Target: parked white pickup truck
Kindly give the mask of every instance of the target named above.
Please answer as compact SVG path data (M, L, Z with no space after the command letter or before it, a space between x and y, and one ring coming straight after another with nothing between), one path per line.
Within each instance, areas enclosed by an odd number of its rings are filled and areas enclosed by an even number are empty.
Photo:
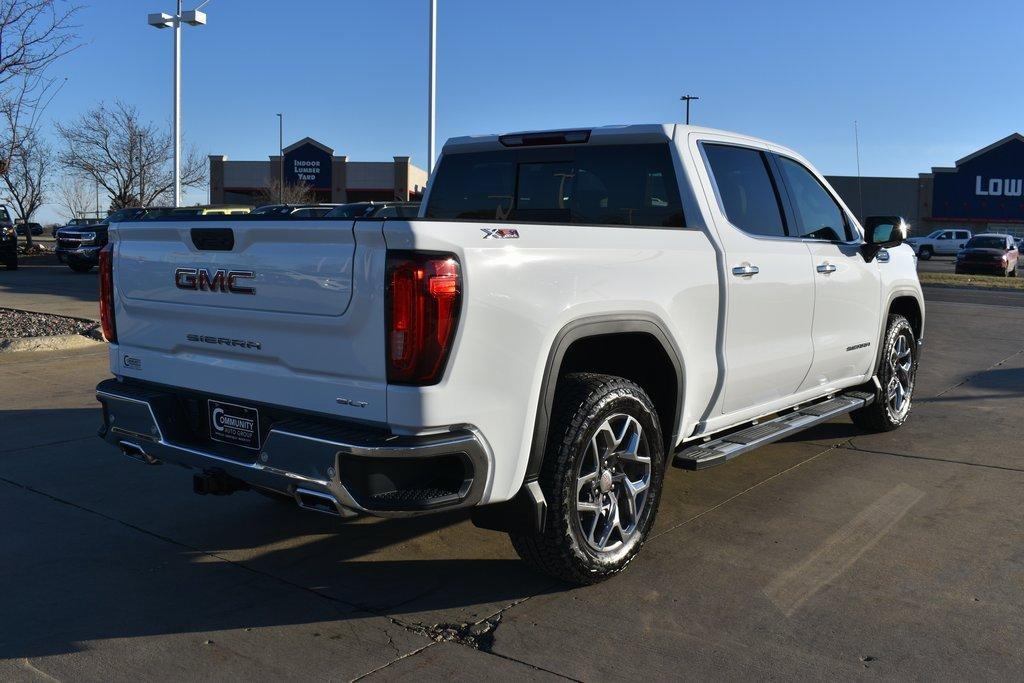
M929 260L934 255L955 255L966 246L967 242L972 238L972 231L956 227L955 229L944 229L936 230L926 236L906 238L906 243L911 246L921 260Z
M194 467L196 492L216 495L249 488L333 515L407 516L471 506L477 525L507 531L520 555L552 575L577 583L594 582L621 570L637 554L652 526L668 463L689 470L709 467L843 413L868 430L892 430L908 419L924 322L924 305L912 254L898 219L872 219L868 234L808 161L784 147L741 135L678 125L633 126L459 138L447 142L418 219L315 219L287 221L237 216L114 224L101 263L101 312L114 378L98 385L105 439L138 460Z

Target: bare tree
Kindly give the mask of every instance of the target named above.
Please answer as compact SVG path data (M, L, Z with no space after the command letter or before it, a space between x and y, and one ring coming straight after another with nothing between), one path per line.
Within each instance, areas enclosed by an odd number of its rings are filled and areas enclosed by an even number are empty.
M37 131L40 115L62 84L44 76L44 72L56 60L79 47L74 19L80 7L61 0L0 0L0 109L3 113L4 125L0 133L0 171L11 163L23 136Z
M44 203L48 177L51 167L52 156L50 148L39 137L34 131L30 131L18 140L10 164L0 172L4 196L13 206L19 218L26 224L31 221L32 216ZM27 248L30 252L33 247L32 231L26 227L25 236Z
M82 217L94 207L94 198L86 181L79 177L69 176L56 188L56 202L63 209L63 213L68 219Z
M111 210L132 206L150 206L169 201L173 188L173 143L170 131L149 123L141 122L136 108L117 100L112 107L102 103L69 124L56 124L57 133L65 145L59 157L61 165L71 174L92 180L104 188L109 196ZM206 180L206 159L198 155L195 149L189 149L182 160L181 177L183 187L198 187Z
M263 188L255 197L256 206L282 203L289 204L306 204L313 203L315 199L315 194L312 187L305 183L294 184L285 182L282 188L282 182L277 179L271 179L267 187Z
M0 86L6 85L15 79L31 77L40 74L57 59L78 47L74 18L81 7L59 0L0 0Z

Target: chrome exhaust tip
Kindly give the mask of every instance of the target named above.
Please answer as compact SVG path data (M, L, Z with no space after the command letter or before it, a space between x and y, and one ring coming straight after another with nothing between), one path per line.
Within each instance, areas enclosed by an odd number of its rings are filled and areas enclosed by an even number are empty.
M150 465L159 465L163 463L154 457L145 452L143 448L137 444L125 441L121 441L119 444L122 454L134 460Z
M300 508L339 517L350 517L357 516L355 512L343 507L339 502L336 497L330 494L303 488L296 488L294 495L297 503Z

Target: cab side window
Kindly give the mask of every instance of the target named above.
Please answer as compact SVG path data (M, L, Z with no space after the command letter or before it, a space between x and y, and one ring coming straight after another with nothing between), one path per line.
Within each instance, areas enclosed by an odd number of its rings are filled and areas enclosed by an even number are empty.
M703 146L727 219L735 226L747 233L763 236L785 237L787 230L780 204L779 194L769 169L768 161L763 152L755 149L719 144L704 144Z
M944 232L937 238L940 240L947 240L952 239L953 235L953 233L946 231L948 232Z
M852 230L842 210L838 204L814 175L799 163L786 157L778 156L778 164L786 184L797 220L798 236L806 238L839 242L852 240Z

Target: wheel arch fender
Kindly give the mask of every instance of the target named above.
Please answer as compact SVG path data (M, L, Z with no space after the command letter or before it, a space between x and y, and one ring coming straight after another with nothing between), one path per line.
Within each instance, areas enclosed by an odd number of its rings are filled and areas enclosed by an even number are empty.
M570 351L582 343L600 339L604 342L636 335L647 337L661 350L672 371L671 388L662 399L660 409L657 396L653 396L668 451L678 440L677 430L683 410L685 381L685 367L682 355L663 321L649 313L628 313L624 314L589 316L571 321L561 328L554 338L548 353L538 395L535 422L524 482L535 481L540 472L549 435L550 421L556 390ZM666 397L672 402L668 409L664 404ZM601 369L590 368L591 371L601 372ZM638 382L643 388L644 382Z
M918 345L923 344L924 333L925 310L923 297L919 291L911 289L899 289L890 293L883 309L884 313L881 317L875 361L872 374L877 375L882 359L884 349L882 344L888 327L888 319L890 314L899 313L908 319L914 332Z
M598 340L607 341L637 335L651 340L648 344L660 349L671 368L671 376L664 386L670 386L672 408L666 412L664 406L660 409L657 399L652 396L661 422L672 422L662 427L667 447L676 445L679 436L674 433L680 422L684 404L685 368L682 355L663 321L649 313L640 312L582 317L565 324L554 337L547 354L539 389L536 395L537 407L527 464L520 490L512 499L501 503L474 508L471 521L478 527L506 532L517 531L539 532L544 527L547 514L547 503L538 481L546 449L555 394L568 354L582 342ZM665 461L671 461L670 448Z

